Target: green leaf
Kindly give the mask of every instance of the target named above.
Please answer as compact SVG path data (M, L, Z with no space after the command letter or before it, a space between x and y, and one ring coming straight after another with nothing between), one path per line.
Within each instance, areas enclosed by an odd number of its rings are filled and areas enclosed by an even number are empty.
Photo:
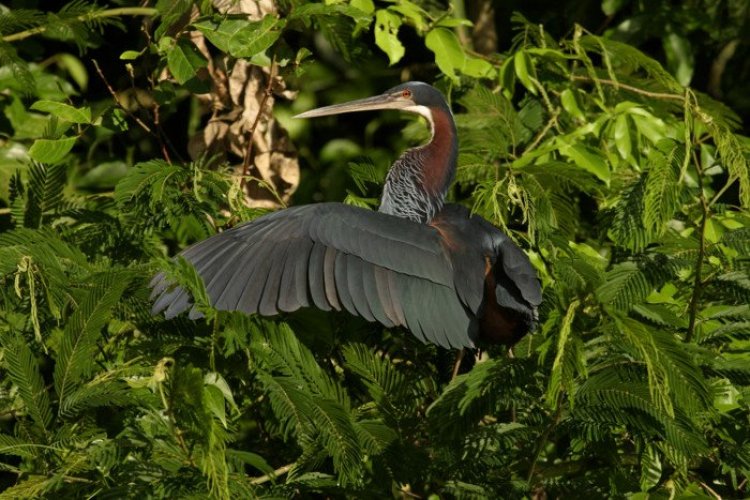
M420 6L408 0L399 0L396 4L389 7L391 9L399 13L404 17L406 21L414 26L418 32L422 32L426 29L429 16Z
M371 14L375 11L375 8L373 0L351 0L350 5L366 13Z
M79 58L70 54L63 53L57 55L57 62L59 66L67 71L71 78L78 86L81 91L86 91L88 86L88 81L89 79L87 70L85 66Z
M535 72L533 63L529 55L524 51L516 53L513 59L515 72L520 82L528 91L534 95L537 95L538 91L532 79L532 74Z
M566 112L575 118L581 120L585 120L585 117L578 104L574 91L570 89L565 89L561 94L561 103Z
M569 159L577 166L593 174L608 185L610 180L611 175L608 163L604 157L599 151L580 144L568 144L558 136L560 145L559 150L562 155Z
M622 159L626 159L630 158L632 151L632 145L630 133L630 127L628 117L626 114L619 114L615 120L613 136L616 147Z
M206 66L207 62L196 46L188 40L184 39L180 39L174 47L172 47L168 53L167 60L168 66L171 73L179 84L183 84L196 76L198 70Z
M201 32L209 41L223 52L229 53L229 43L231 38L240 30L248 25L248 21L237 19L227 19L219 23L209 20L205 20L193 23L193 26Z
M681 85L688 86L692 79L694 68L694 52L688 39L683 35L673 32L668 32L662 39L663 46L667 61L667 65L673 75Z
M392 65L401 60L405 53L405 48L398 38L398 32L402 22L400 17L385 9L381 9L376 12L375 21L375 43L389 56L389 64Z
M41 163L54 164L59 163L70 151L73 147L76 141L77 137L67 137L60 139L36 139L29 150L29 154L31 158Z
M652 288L643 272L639 269L636 263L626 261L616 265L607 273L603 284L597 289L596 293L600 302L611 305L620 310L629 310L633 305L642 301L651 292Z
M76 108L68 104L54 101L44 100L40 100L31 105L31 109L49 113L61 120L76 123L86 124L91 123L91 111L89 107Z
M224 395L222 393L220 389L212 385L207 385L203 388L204 392L203 399L207 410L216 418L220 421L225 428L227 427L226 410Z
M237 31L229 38L228 45L228 50L231 55L240 58L247 58L252 57L263 52L274 44L281 34L286 22L286 21L267 14L261 21L250 22Z
M663 234L666 228L666 224L673 216L678 207L679 196L681 187L679 180L679 174L684 157L685 146L670 139L664 139L657 144L648 157L650 166L648 170L646 181L644 203L644 222L648 228L653 230L658 234Z
M457 37L452 31L444 28L435 28L429 32L425 38L425 44L435 55L435 60L438 67L444 74L454 80L458 79L456 72L462 69L465 63L465 56L463 50Z
M603 13L607 16L612 16L622 9L626 5L628 4L630 0L602 0L601 7Z
M464 65L461 71L465 75L476 78L487 78L492 79L496 77L497 75L495 67L489 62L483 59L466 55Z
M123 52L120 55L120 60L134 60L141 56L141 52L133 50L128 50Z

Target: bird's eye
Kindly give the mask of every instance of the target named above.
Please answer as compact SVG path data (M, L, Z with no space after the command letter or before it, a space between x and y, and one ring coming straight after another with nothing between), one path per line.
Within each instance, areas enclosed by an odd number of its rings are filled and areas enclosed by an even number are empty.
M409 89L406 89L402 90L402 97L405 98L410 98L412 94L412 93Z

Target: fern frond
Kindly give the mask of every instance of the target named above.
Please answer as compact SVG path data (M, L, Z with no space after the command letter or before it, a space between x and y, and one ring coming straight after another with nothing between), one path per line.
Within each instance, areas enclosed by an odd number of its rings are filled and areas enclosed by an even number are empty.
M642 301L651 291L652 287L646 276L636 263L630 261L626 261L615 265L611 270L607 272L602 283L596 292L597 296L601 303L610 305L619 310L629 310L636 304Z
M466 434L477 426L485 415L514 402L521 404L521 400L525 399L530 403L540 396L537 391L533 393L523 390L529 382L535 367L532 359L505 359L493 359L477 365L469 373L456 377L427 410L427 416L435 438L441 441L449 442Z
M41 374L38 361L23 338L19 335L15 335L8 333L1 337L4 353L4 365L11 380L18 390L26 410L43 436L45 441L48 440L52 421L52 414L49 395L47 391L45 382Z
M311 416L315 426L319 432L323 445L332 457L335 469L341 474L345 484L358 482L362 472L362 455L360 441L349 411L338 402L327 398L312 397Z
M408 387L403 376L389 359L372 352L371 348L363 344L351 343L343 347L342 353L346 362L346 367L358 375L366 385L371 396L377 403L382 405L388 400L400 401L406 396Z
M664 139L657 144L648 157L649 165L645 185L643 220L648 229L656 234L662 234L666 228L666 224L672 217L678 206L681 185L678 181L682 164L684 160L684 146L671 139Z
M93 371L97 343L101 329L111 316L114 309L133 275L123 273L108 273L95 278L92 290L88 292L66 325L58 353L54 373L54 383L59 399L64 402L86 376ZM62 405L58 411L62 412Z
M645 193L646 177L640 176L622 189L618 202L613 209L614 214L610 231L610 235L617 244L636 252L643 250L650 241L650 237L643 224L643 209Z

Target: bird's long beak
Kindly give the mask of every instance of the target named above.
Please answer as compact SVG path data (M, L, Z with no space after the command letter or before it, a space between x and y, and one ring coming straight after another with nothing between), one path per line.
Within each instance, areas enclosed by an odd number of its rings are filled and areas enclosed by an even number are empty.
M293 118L308 118L326 116L354 112L389 109L402 109L415 105L410 99L406 99L396 95L386 94L370 97L315 109L297 115Z

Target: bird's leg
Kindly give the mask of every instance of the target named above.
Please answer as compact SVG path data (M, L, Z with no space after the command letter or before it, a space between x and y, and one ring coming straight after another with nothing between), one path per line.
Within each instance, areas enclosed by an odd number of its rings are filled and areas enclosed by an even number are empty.
M452 376L451 381L453 381L457 376L463 359L465 354L465 348L459 352L456 358L452 372Z

